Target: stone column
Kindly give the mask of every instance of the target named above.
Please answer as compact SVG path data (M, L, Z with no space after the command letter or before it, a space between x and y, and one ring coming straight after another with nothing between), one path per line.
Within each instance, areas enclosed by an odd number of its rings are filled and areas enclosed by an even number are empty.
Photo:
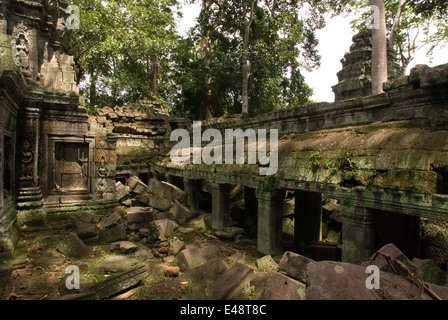
M321 237L322 203L322 193L317 193L297 190L295 193L295 206L294 241L297 247L302 248L308 248L311 242L320 241Z
M43 204L42 199L42 194L38 178L39 135L40 129L41 109L37 107L25 107L20 115L21 123L17 150L19 163L16 169L19 175L17 206L19 210L18 217L18 221L19 225L27 224L27 226L37 226L44 225L46 221L45 213L42 209Z
M199 201L201 186L201 180L196 180L188 179L184 178L183 183L184 181L184 190L187 195L188 200L187 200L192 212L195 214L198 212L199 208Z
M258 234L257 247L260 252L267 255L277 255L282 253L282 227L283 205L285 194L285 190L276 190L272 192L257 192L258 204Z
M227 227L230 221L230 186L226 184L219 184L211 183L212 197L212 228L216 230L222 230Z
M370 209L357 206L351 206L348 204L341 204L341 210L343 214L342 233L342 261L354 264L360 264L365 259L370 257L374 253L375 249L374 244L375 238L373 217Z

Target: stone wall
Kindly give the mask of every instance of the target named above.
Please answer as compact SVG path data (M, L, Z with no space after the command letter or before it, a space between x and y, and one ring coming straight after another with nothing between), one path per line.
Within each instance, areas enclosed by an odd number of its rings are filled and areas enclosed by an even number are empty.
M62 216L64 212L73 212L80 209L105 210L116 206L115 192L116 138L113 133L97 136L89 131L88 115L79 98L76 82L73 57L67 54L71 32L65 24L68 15L66 11L67 3L60 1L31 1L0 0L0 180L0 252L10 253L14 247L19 227L26 225L27 229L45 227L48 222Z

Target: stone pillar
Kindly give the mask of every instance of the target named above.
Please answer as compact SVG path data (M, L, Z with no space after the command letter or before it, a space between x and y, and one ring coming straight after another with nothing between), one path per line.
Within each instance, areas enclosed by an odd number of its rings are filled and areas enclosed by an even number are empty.
M118 137L113 134L102 133L96 133L95 140L94 160L95 166L95 194L97 199L101 199L103 203L112 203L116 202L116 189L115 185L116 165L116 144Z
M308 248L311 242L320 241L321 237L322 203L322 193L317 193L297 190L295 193L295 203L294 242L298 248Z
M260 252L267 255L277 255L282 253L282 227L283 205L285 194L285 190L276 190L272 192L257 192L258 204L258 234L257 247Z
M230 221L230 186L226 184L219 184L211 183L212 197L212 228L216 230L222 230L227 227Z
M343 214L342 233L342 261L354 264L360 264L365 259L370 257L375 251L374 243L375 239L374 224L371 210L367 208L356 206L351 206L348 204L341 204L341 210Z
M17 208L19 209L18 218L19 225L36 226L46 225L46 220L45 213L42 209L43 204L42 199L42 194L38 178L39 135L40 131L40 127L41 109L37 107L25 107L21 113L21 125L19 134L20 138L18 141L19 145L17 148L19 164L16 169L19 173Z
M184 190L187 195L187 200L192 212L195 214L198 213L199 209L199 205L201 186L201 180L196 180L188 179L184 178L183 183L184 181Z

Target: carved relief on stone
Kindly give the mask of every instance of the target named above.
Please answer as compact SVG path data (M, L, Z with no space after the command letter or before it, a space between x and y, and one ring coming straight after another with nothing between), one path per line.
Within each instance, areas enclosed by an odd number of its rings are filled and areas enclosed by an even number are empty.
M105 154L103 154L100 159L100 161L98 165L97 173L98 177L97 184L97 193L102 193L106 191L107 189L109 172L106 162L107 159Z
M22 178L29 178L33 177L34 171L34 167L33 163L34 159L34 155L32 149L32 144L30 138L24 138L22 146Z
M23 73L28 73L30 69L29 58L29 43L25 35L24 34L20 34L18 38L16 39L14 55L14 60L16 64L20 69Z
M32 35L36 34L21 22L14 26L13 32L11 36L12 47L12 51L14 62L20 69L26 75L30 75L33 70L32 63L33 65L33 59L37 59L32 53L35 48L35 40Z

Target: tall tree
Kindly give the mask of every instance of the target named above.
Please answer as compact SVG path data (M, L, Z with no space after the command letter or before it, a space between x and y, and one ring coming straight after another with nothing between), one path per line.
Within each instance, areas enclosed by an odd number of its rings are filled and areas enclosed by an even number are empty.
M80 10L81 28L73 32L72 50L78 71L78 79L80 83L81 92L88 92L86 103L93 113L97 106L113 105L129 103L145 97L151 97L158 98L158 94L164 95L169 90L165 83L167 69L165 65L169 63L167 59L177 39L175 27L175 8L178 0L162 0L158 1L150 0L129 1L119 0L72 0L72 3L78 6Z

